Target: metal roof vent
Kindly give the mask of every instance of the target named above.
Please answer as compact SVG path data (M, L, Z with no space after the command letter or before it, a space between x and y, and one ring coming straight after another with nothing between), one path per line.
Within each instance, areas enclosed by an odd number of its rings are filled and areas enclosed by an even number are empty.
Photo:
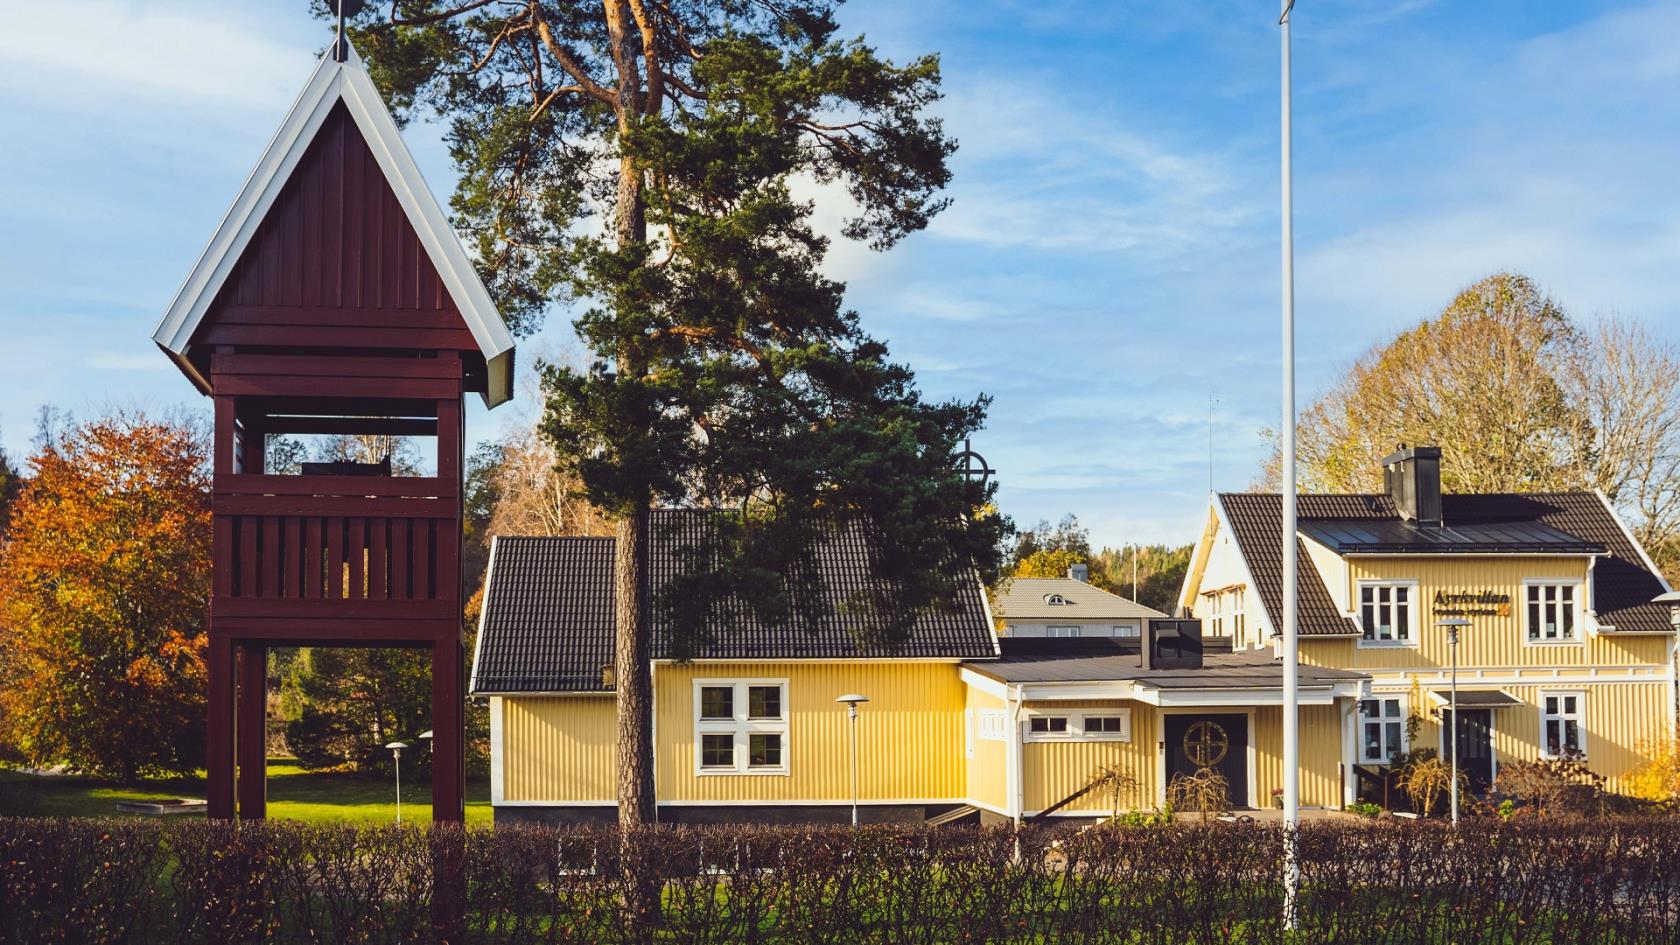
M1403 443L1396 451L1383 459L1385 488L1404 521L1412 524L1438 526L1443 525L1440 468L1441 448L1432 446L1405 447Z

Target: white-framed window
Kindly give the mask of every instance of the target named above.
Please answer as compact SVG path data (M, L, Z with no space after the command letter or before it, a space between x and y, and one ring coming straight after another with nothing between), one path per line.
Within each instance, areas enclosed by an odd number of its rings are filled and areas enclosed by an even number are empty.
M1228 609L1231 624L1233 640L1241 642L1246 640L1245 631L1246 630L1244 608L1244 591L1241 587L1230 591L1230 604Z
M1575 582L1527 581L1524 592L1524 620L1527 643L1577 643L1582 641L1579 616L1580 585Z
M783 679L696 679L694 686L696 771L703 775L725 774L784 775L788 773L788 730L787 680Z
M1097 709L1075 713L1035 714L1029 716L1026 721L1025 741L1067 741L1072 740L1131 741L1131 712L1129 708Z
M1081 636L1081 628L1076 625L1067 625L1065 626L1047 626L1046 631L1047 636L1053 638L1077 638Z
M1584 757L1586 752L1584 733L1584 693L1573 691L1569 692L1541 692L1540 697L1541 721L1540 731L1541 735L1540 753L1543 758L1559 758L1569 756Z
M1046 604L1052 606L1061 606L1069 604L1062 594L1050 594L1045 596Z
M1214 590L1204 595L1206 599L1205 606L1206 617L1205 622L1208 628L1209 635L1217 637L1224 635L1222 612L1222 594Z
M1080 735L1086 739L1095 740L1129 742L1131 738L1130 727L1130 709L1105 710L1083 714L1080 718Z
M1007 741L1007 732L1006 711L999 709L981 709L979 713L979 738L983 740L1000 741Z
M1390 764L1405 752L1405 696L1378 695L1374 698L1360 701L1360 759L1363 764Z
M1035 715L1028 718L1027 733L1032 740L1060 739L1069 737L1072 733L1069 716L1061 715Z
M1360 582L1359 615L1363 633L1360 645L1418 645L1415 631L1416 582Z
M1114 636L1120 638L1126 638L1135 639L1141 636L1140 624L1135 623L1127 623L1121 624L1113 625L1112 630Z

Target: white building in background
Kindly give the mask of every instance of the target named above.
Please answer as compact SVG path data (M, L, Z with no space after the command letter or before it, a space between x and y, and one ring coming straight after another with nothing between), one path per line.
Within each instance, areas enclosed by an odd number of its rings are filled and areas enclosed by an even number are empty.
M1105 637L1139 639L1145 621L1150 618L1164 618L1168 615L1093 586L1083 579L1084 566L1076 566L1068 578L1014 578L1003 581L993 605L995 616L1005 625L1000 635L1012 637L1086 638Z

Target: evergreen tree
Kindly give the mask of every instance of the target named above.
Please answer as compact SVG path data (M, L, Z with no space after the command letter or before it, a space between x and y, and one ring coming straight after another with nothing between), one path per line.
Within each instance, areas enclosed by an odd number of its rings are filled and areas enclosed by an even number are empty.
M942 605L975 566L990 581L1006 523L989 505L990 490L953 472L954 451L983 420L987 400L931 404L843 303L843 287L821 271L828 243L811 225L812 203L795 192L811 183L840 185L856 204L843 235L883 250L919 229L940 209L952 142L925 109L940 96L936 56L896 66L860 40L840 40L829 0L606 0L602 3L396 0L388 16L370 9L355 24L354 39L392 103L441 113L461 176L453 204L493 293L514 329L528 332L556 299L580 303L575 329L593 356L587 368L547 367L544 431L591 503L615 517L620 818L630 824L653 819L650 629L645 551L651 509L673 505L719 510L718 529L690 554L691 573L650 603L671 618L677 655L693 653L728 595L746 598L762 616L793 621L814 617L781 589L780 575L815 582L811 549L832 528L859 528L869 539L880 592L854 606L878 616L879 643L901 640L918 613Z

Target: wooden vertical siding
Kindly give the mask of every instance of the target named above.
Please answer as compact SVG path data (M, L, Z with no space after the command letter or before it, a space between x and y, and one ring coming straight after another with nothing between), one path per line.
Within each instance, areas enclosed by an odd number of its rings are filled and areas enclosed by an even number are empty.
M1576 684L1562 681L1552 684L1500 685L1499 689L1523 701L1523 705L1493 710L1492 719L1496 766L1512 761L1533 761L1539 757L1541 700L1546 692L1576 692L1585 694L1584 718L1586 766L1607 778L1609 790L1621 790L1628 774L1642 762L1642 746L1665 736L1668 729L1667 684L1662 682L1607 682ZM1442 720L1436 704L1427 697L1433 686L1411 689L1412 711L1422 719L1417 738L1421 746L1438 749L1442 746ZM1379 696L1392 690L1378 689ZM1417 711L1420 701L1424 711Z
M1102 766L1118 764L1137 781L1137 787L1122 796L1121 809L1148 809L1156 806L1159 759L1157 717L1153 706L1119 699L1071 702L1027 702L1027 708L1044 714L1077 713L1103 709L1131 709L1131 737L1129 741L1073 740L1062 742L1028 742L1023 745L1024 810L1030 813L1046 809L1090 782ZM1113 806L1112 795L1106 791L1088 793L1060 810L1069 814L1107 813Z
M1008 810L1007 740L983 740L980 736L980 711L1006 711L1007 707L1005 700L966 685L965 725L970 727L974 749L973 756L966 759L966 798L1000 812ZM1007 739L1009 721L1006 716L1004 733Z
M553 697L527 696L499 699L504 714L501 721L504 801L598 802L611 800L616 796L614 751L616 722L615 700L610 696L581 696Z
M1471 616L1472 626L1460 632L1459 666L1464 667L1556 667L1664 664L1668 642L1665 636L1617 636L1599 633L1588 640L1584 625L1577 625L1584 644L1531 644L1526 641L1524 582L1530 579L1580 580L1584 596L1588 565L1583 557L1509 557L1458 558L1436 557L1357 557L1349 559L1356 610L1360 580L1417 580L1414 623L1419 645L1402 647L1350 646L1352 662L1337 665L1362 670L1446 667L1451 659L1445 631L1433 625L1438 618L1433 602L1436 593L1474 593L1489 591L1510 595L1509 614ZM1315 651L1323 642L1310 644Z
M848 803L851 796L847 711L835 698L850 691L868 695L871 701L861 708L858 725L860 798L870 801L961 800L966 792L963 721L964 689L955 664L938 662L708 663L658 666L655 679L656 775L660 800L683 802L813 802ZM790 725L786 744L788 775L697 775L694 736L695 713L693 680L744 678L786 678Z
M1300 710L1300 802L1303 807L1342 807L1341 757L1343 738L1342 719L1345 705L1303 706ZM1282 708L1273 706L1255 708L1254 716L1256 756L1254 796L1257 806L1272 807L1271 792L1282 787L1283 756L1282 747Z

